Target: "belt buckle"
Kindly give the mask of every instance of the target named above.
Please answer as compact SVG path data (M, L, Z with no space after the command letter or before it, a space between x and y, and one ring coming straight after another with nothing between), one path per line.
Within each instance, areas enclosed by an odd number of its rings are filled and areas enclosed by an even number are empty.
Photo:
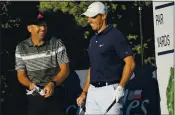
M98 82L98 86L100 86L100 82Z

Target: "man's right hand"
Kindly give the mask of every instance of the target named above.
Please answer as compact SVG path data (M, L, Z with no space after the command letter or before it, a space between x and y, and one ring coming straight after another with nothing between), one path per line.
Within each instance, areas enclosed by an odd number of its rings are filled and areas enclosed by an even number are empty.
M84 92L77 98L76 102L77 100L77 105L80 106L82 106L84 104L86 97L86 93Z
M36 87L36 84L32 82L32 83L29 84L29 90L31 90Z

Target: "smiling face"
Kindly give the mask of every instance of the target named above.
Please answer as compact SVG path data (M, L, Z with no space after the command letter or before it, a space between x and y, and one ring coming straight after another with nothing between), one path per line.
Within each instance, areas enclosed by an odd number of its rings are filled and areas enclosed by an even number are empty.
M43 25L30 25L27 27L29 32L31 33L32 38L40 40L43 40L47 32L47 25L45 24L41 24Z
M106 28L107 24L106 23L106 14L99 14L93 17L88 17L88 22L94 31L97 31L98 33L102 31Z

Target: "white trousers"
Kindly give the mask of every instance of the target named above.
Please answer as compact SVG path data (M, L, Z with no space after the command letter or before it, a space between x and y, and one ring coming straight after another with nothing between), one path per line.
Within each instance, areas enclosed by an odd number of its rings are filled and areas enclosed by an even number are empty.
M119 85L115 84L114 85L110 85L101 87L95 87L92 85L89 86L86 102L86 110L85 115L94 115L92 114L104 115L109 106L112 104L113 100L113 95L115 88ZM116 115L122 115L122 113L123 113L121 109L122 109L122 102L118 102L120 103L115 103L111 108L106 114L109 115L109 114Z

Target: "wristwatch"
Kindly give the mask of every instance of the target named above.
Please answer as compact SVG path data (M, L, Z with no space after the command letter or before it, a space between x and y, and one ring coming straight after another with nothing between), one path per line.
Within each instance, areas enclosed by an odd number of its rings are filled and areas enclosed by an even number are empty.
M53 81L49 81L52 82L54 87L56 87L56 81L55 81L51 80Z

